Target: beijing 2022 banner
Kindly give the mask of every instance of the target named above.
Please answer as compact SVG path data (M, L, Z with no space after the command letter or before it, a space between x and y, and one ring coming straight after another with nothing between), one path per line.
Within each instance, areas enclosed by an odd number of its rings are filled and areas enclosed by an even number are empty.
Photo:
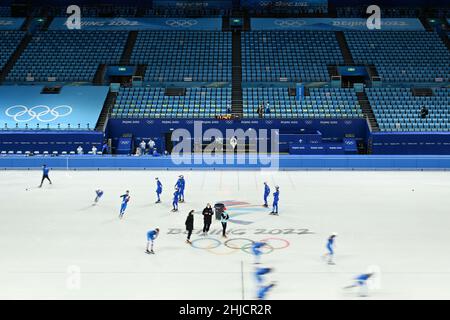
M7 30L20 30L20 29L23 24L25 20L25 18L14 18L4 17L0 17L0 30L4 31Z
M81 30L114 31L133 31L156 30L171 30L175 31L180 30L186 31L190 30L195 31L220 31L222 27L222 19L218 18L85 18L81 17ZM55 18L52 23L49 29L52 30L67 30L67 18Z
M267 18L255 18L251 20L252 30L268 31L285 30L300 30L323 31L367 31L367 19L343 18L283 18L279 19ZM383 18L381 21L381 27L380 31L424 31L424 27L418 19L412 18Z

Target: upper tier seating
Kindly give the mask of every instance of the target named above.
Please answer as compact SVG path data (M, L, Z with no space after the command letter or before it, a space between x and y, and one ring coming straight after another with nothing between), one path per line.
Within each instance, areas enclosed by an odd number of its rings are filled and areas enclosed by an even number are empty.
M373 110L380 128L383 131L450 131L450 88L435 88L433 96L420 97L412 95L411 89L407 88L368 88L366 91ZM429 109L429 114L425 120L420 117L420 110L423 105Z
M165 88L153 88L146 87L142 88L121 88L112 112L112 117L121 118L205 118L214 117L217 115L223 115L227 113L227 109L231 107L231 88L186 88L186 96L165 96Z
M25 81L28 76L34 77L34 81L48 81L48 77L56 77L55 81L92 81L99 64L118 63L123 52L127 39L128 33L121 31L110 32L98 31L85 31L71 30L69 31L51 31L41 32L34 35L30 43L21 56L10 73L7 78L8 81Z
M11 12L10 7L0 7L0 17L9 17L11 16Z
M255 16L263 16L278 14L288 14L291 16L302 14L323 14L328 12L328 6L326 2L317 3L309 2L307 6L303 6L301 2L283 2L274 0L272 1L257 1L261 5L257 6L251 5L251 1L247 8L250 15ZM289 5L292 3L298 5ZM279 4L285 4L287 5L276 5Z
M378 32L344 32L355 62L365 64L374 64L383 80L387 82L434 82L436 78L443 78L444 81L450 81L450 53L436 33L420 31L403 32L387 31L382 31Z
M232 50L231 33L225 32L206 32L184 31L159 31L155 32L139 32L135 46L131 58L132 63L141 64L148 64L144 80L154 82L182 81L186 78L192 78L192 81L231 81L231 54Z
M129 6L119 6L117 5L113 6L109 5L109 6L100 7L90 6L81 6L81 17L101 17L105 16L124 17L135 17L137 12L137 7ZM66 9L67 11L67 6L62 7L58 7L52 6L49 10L51 15L61 17L67 17Z
M270 108L270 113L264 113L264 118L359 118L363 117L362 111L359 105L357 97L353 89L329 88L313 88L309 89L310 95L305 97L301 100L296 100L296 96L289 96L288 92L288 88L245 88L243 93L244 99L244 117L258 118L257 108L263 103L265 107L268 101Z
M287 78L287 81L329 81L330 79L327 68L327 64L338 64L344 62L338 43L333 32L289 31L282 31L264 32L255 31L253 32L244 32L242 38L242 47L243 55L242 59L243 75L243 81L266 82L280 81L280 78Z
M204 6L200 8L196 7L168 8L144 8L144 17L179 17L181 18L190 17L212 16L216 16L217 17L224 16L232 14L232 10L225 8L220 9L218 8L210 8Z
M0 71L4 66L17 47L20 43L25 33L21 31L0 31Z

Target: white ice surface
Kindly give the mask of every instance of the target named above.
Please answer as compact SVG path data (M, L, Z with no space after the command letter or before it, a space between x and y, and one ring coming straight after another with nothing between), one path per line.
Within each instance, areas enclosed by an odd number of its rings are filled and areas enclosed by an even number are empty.
M245 231L245 235L229 235L229 239L243 237L255 240L270 237L285 238L291 246L263 256L263 264L276 269L267 279L277 281L278 285L269 295L269 299L358 299L357 293L341 289L351 283L351 278L373 265L381 271L376 280L379 287L370 291L371 299L450 299L450 172L322 172L196 171L183 172L163 171L52 171L54 185L36 189L41 177L39 171L2 171L0 175L0 299L7 299L130 299L238 299L255 297L252 256L242 251L232 251L222 246L211 252L187 246L184 234L167 234L170 228L183 228L186 215L189 209L201 210L206 203L227 200L246 201L255 211L235 218L254 222L248 225L229 223L229 228ZM280 185L280 217L270 216L258 206L262 203L262 183L266 180L271 186ZM169 213L172 192L178 173L186 176L186 203L180 204L180 213ZM329 266L321 259L327 236L337 231L336 266ZM155 256L145 255L146 231L156 226L162 230L156 242ZM311 230L314 234L292 234L256 235L257 229L305 229ZM118 220L119 196L127 189L131 190L131 200L124 220ZM81 268L79 289L66 285L70 281L69 266ZM155 205L155 176L160 177L165 188L162 204ZM97 207L92 206L94 191L98 186L106 192ZM202 217L196 214L195 227L201 229ZM215 221L212 229L219 229L221 224ZM242 284L241 261L244 267Z

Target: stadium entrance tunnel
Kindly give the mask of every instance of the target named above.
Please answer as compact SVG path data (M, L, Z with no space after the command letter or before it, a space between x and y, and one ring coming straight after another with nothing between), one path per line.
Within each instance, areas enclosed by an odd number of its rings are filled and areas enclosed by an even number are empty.
M338 75L341 76L342 82L342 86L345 87L349 88L353 87L355 83L364 83L370 79L368 72L365 66L338 66L337 69Z
M106 79L108 83L113 83L128 84L132 82L132 79L136 72L137 68L136 66L107 66L104 79L105 78Z

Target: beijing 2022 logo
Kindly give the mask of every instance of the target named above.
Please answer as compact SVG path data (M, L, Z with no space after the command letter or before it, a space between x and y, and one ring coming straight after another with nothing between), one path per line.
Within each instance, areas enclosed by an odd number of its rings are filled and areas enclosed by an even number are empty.
M51 122L61 118L69 116L73 111L72 107L68 105L64 105L56 106L52 108L46 105L39 105L29 108L23 105L14 105L5 110L5 115L11 118L18 123L22 123L29 122L35 120L46 123L47 122Z

